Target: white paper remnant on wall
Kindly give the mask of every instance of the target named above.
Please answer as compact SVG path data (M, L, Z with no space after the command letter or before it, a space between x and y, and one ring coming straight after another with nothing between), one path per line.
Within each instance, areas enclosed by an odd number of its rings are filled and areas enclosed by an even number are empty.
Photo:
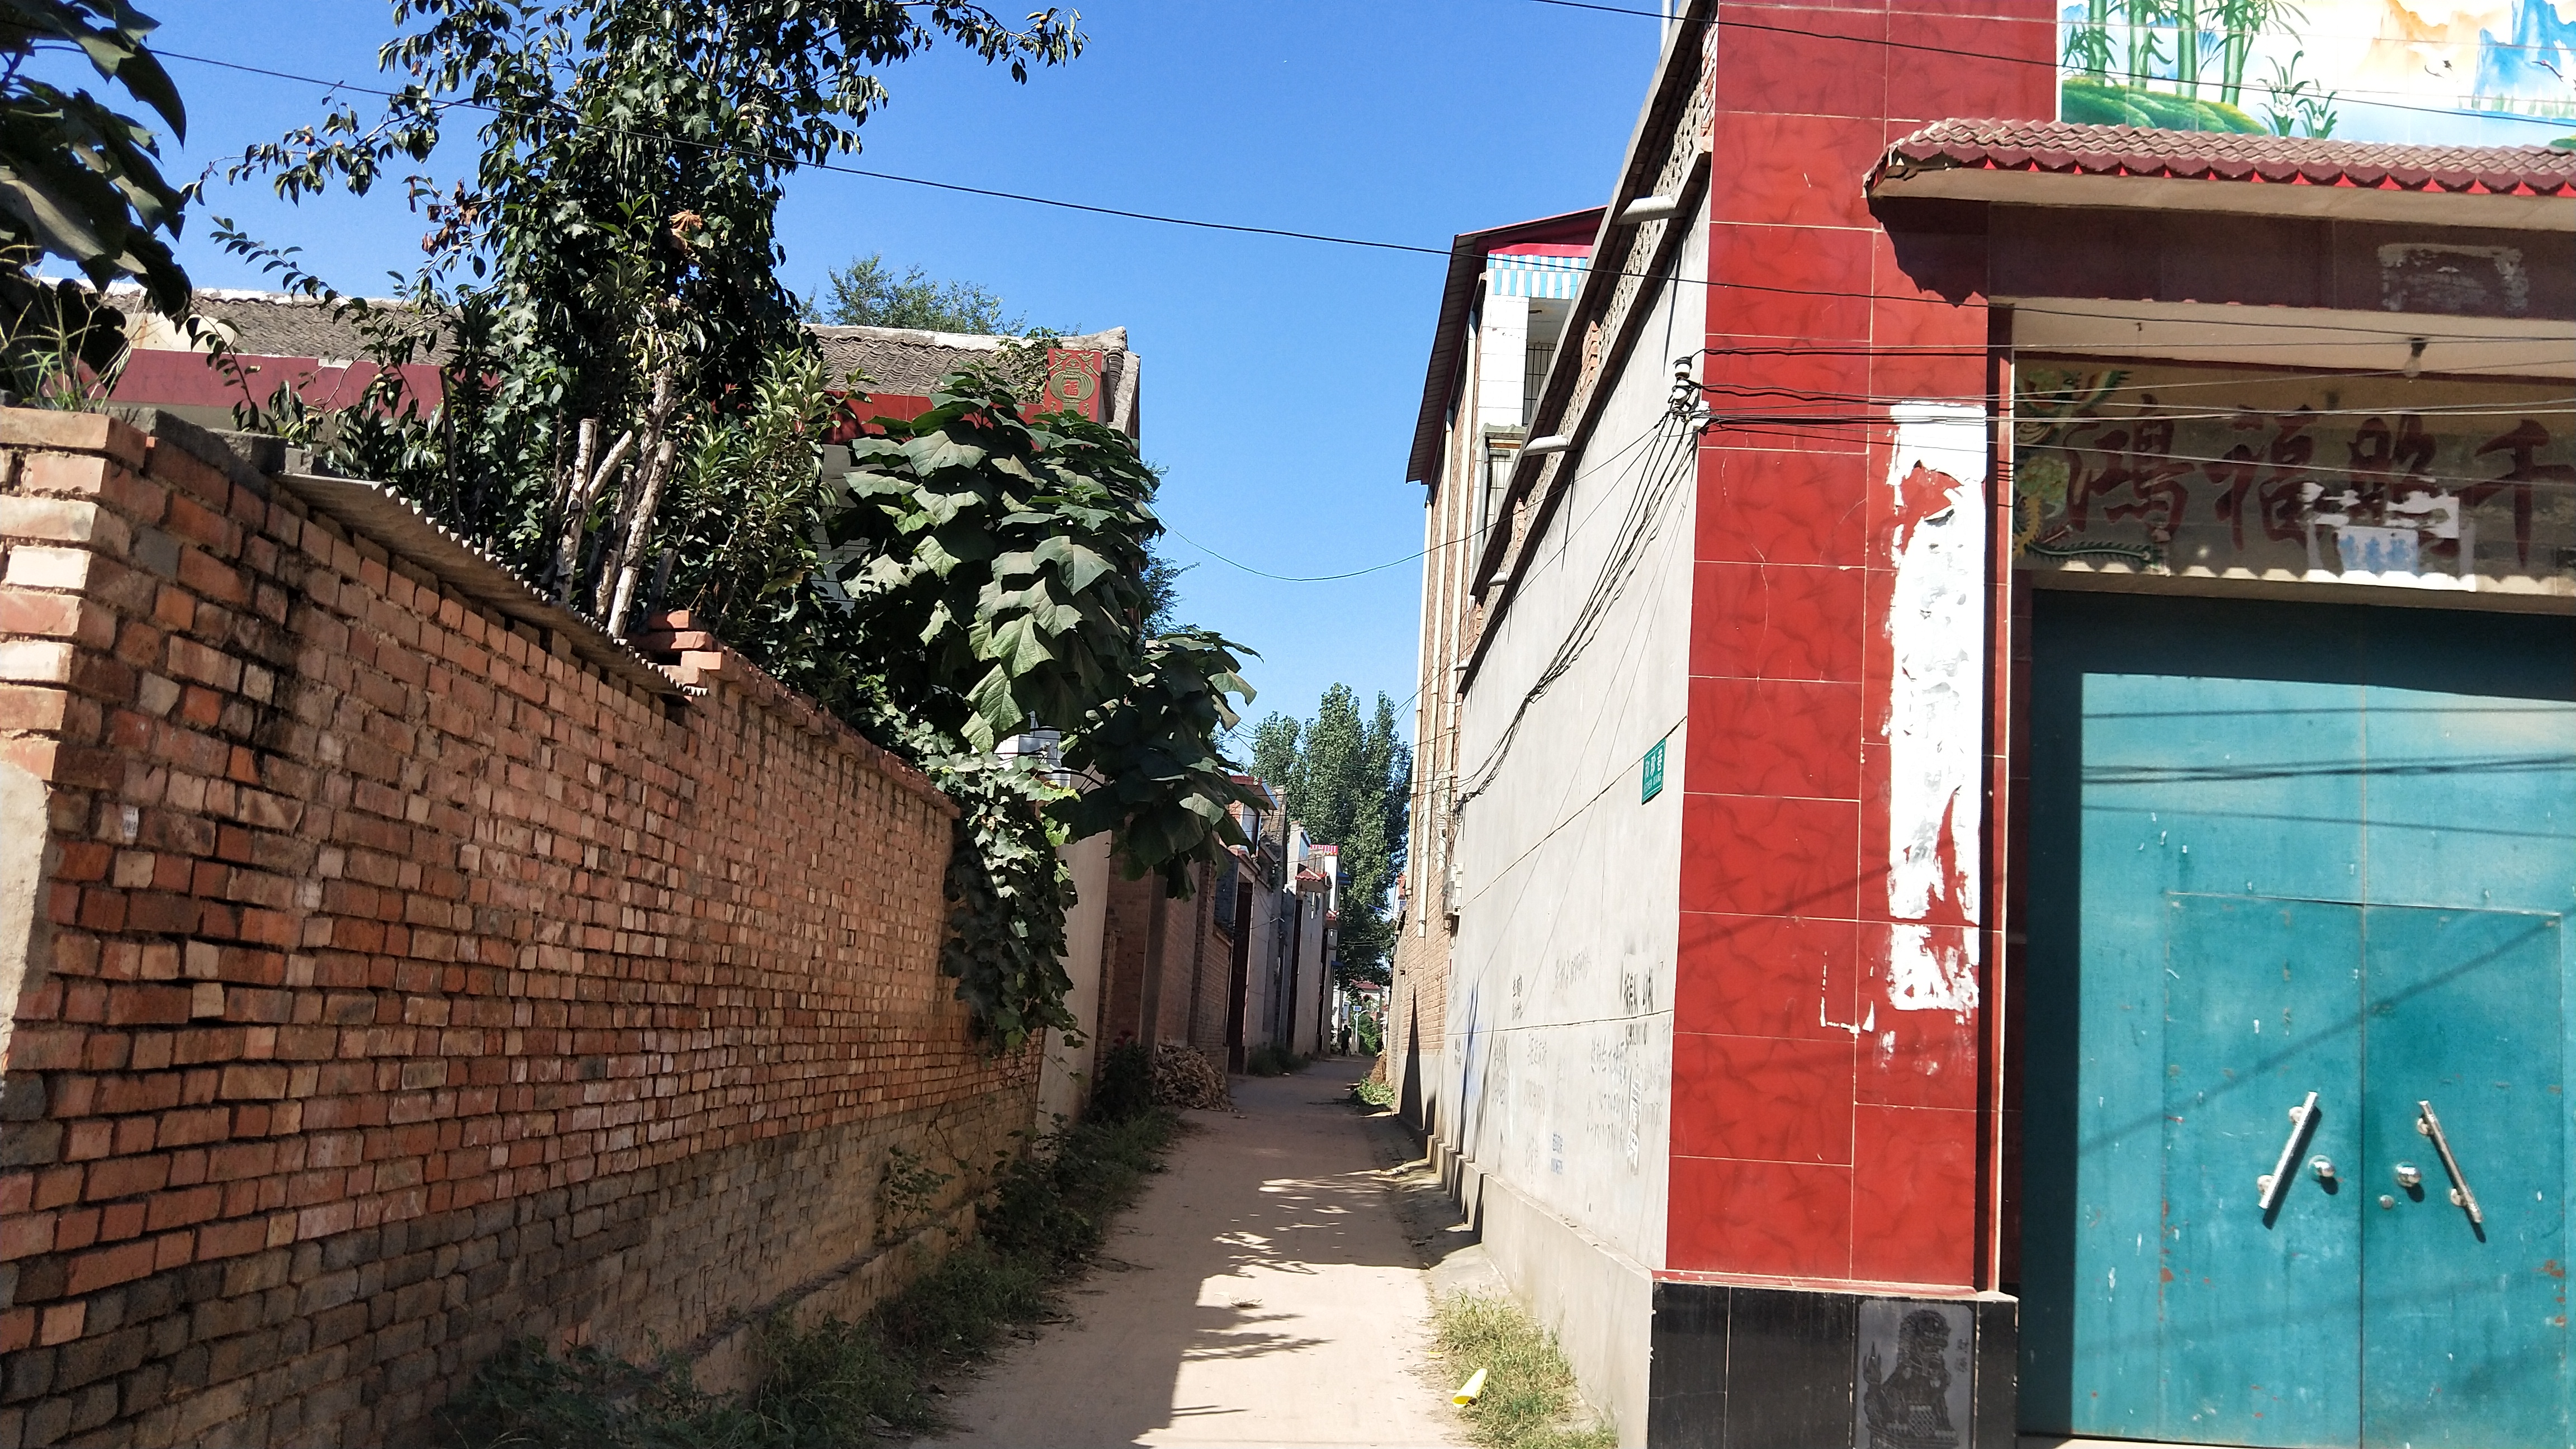
M1979 918L1985 623L1987 429L1985 409L1972 404L1909 403L1891 409L1898 430L1890 476L1894 578L1885 628L1892 664L1887 705L1889 764L1888 904L1892 921L1888 1003L1897 1010L1970 1012L1978 1003L1976 931Z

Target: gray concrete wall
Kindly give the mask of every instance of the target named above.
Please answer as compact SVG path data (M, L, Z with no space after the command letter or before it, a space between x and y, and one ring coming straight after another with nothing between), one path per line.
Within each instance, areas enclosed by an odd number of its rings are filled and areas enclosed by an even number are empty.
M1585 1401L1616 1428L1622 1447L1647 1443L1654 1279L1646 1266L1498 1178L1434 1144L1433 1161L1471 1222L1478 1226L1487 1255L1516 1298L1555 1337L1573 1369Z
M1442 1136L1455 1151L1650 1268L1664 1262L1673 997L1677 948L1697 447L1687 424L1666 421L1673 357L1699 348L1701 288L1663 288L1621 375L1604 387L1599 422L1511 603L1491 625L1485 654L1464 695L1460 754L1459 921L1447 989ZM1667 783L1653 799L1642 798L1642 758L1662 740ZM1703 275L1704 245L1694 238L1679 258L1683 276Z
M1067 1032L1048 1030L1038 1096L1038 1131L1048 1131L1057 1117L1069 1121L1078 1116L1089 1093L1093 1040L1099 1035L1104 932L1111 871L1111 837L1106 832L1062 847L1060 852L1071 870L1076 898L1064 921L1068 948L1062 962L1072 985L1065 1000L1068 1011L1082 1025L1079 1044Z

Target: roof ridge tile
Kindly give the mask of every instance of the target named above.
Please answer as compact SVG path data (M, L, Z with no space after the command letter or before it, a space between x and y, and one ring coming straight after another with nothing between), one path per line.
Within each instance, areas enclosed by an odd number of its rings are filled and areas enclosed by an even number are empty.
M1991 118L1963 118L1934 122L1893 143L1877 169L1880 173L1950 168L2071 171L2079 173L2386 189L2537 196L2576 196L2576 151L2544 146L2421 145Z

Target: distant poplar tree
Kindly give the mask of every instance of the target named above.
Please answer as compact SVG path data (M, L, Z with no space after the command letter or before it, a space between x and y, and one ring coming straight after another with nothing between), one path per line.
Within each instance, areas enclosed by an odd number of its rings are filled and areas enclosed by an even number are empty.
M1411 752L1398 736L1395 704L1381 692L1369 717L1362 717L1353 689L1339 683L1325 693L1313 720L1301 723L1274 712L1256 728L1253 749L1256 771L1284 796L1284 809L1303 824L1313 842L1340 846L1344 880L1340 900L1340 962L1344 980L1386 981L1393 931L1387 912L1389 890L1401 869L1407 832L1412 769Z

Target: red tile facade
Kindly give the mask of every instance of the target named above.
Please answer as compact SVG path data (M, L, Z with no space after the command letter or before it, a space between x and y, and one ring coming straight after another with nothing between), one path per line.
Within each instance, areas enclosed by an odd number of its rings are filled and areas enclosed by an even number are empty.
M1695 558L1679 976L1676 1005L1667 1270L1832 1282L1992 1287L1995 1062L1985 1012L1894 1011L1887 981L1892 931L1931 931L1936 949L1978 926L1890 924L1887 722L1893 665L1886 627L1896 556L1886 404L1893 399L1981 403L1989 389L1983 238L1889 233L1864 202L1863 181L1890 141L1934 117L2054 115L2051 10L2030 0L1977 0L1952 19L1925 5L1718 6L1706 380L1719 418L1703 446ZM1995 863L1971 863L1993 888Z

